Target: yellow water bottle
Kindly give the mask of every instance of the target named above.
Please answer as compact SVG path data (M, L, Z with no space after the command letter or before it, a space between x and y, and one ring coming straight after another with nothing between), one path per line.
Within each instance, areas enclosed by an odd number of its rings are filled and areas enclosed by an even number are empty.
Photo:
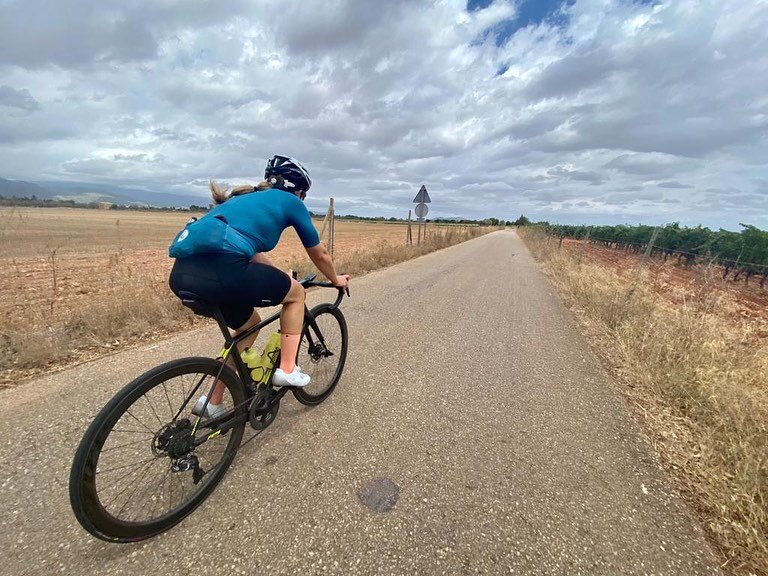
M279 354L281 345L281 336L279 331L271 334L268 338L260 360L260 366L262 370L262 379L258 381L265 385L271 376L273 370L275 366L276 359Z
M261 366L261 356L257 351L252 348L248 348L241 353L241 358L251 372L251 376L255 383L259 383L263 377L263 370Z

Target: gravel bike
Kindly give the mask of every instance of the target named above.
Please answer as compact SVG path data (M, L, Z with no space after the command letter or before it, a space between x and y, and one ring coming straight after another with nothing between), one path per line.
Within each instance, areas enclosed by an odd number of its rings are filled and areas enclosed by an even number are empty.
M83 436L75 455L69 481L70 502L77 520L93 536L111 542L132 542L150 538L174 526L197 508L220 482L239 450L275 421L282 397L290 390L300 403L310 406L320 404L332 393L340 379L346 359L348 344L347 325L339 306L346 292L329 282L315 282L316 274L299 281L306 288L315 286L337 288L339 292L335 303L323 303L306 310L297 363L312 379L305 388L274 387L270 376L265 384L256 383L237 350L237 342L278 320L279 312L233 338L219 308L189 292L181 293L182 303L199 315L215 318L225 339L223 358L191 357L170 361L146 372L119 391L97 415ZM200 392L206 391L209 400L218 380L225 384L224 413L211 418L193 414L194 403ZM256 431L242 443L246 422ZM227 356L234 362L235 370L230 368ZM274 365L279 367L279 354Z

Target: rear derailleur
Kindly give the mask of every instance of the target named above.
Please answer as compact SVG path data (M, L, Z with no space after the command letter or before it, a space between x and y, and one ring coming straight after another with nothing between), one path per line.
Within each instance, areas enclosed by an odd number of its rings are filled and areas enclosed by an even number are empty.
M206 472L200 467L198 457L192 453L195 447L194 437L192 433L193 427L190 421L185 418L166 425L155 435L152 445L152 450L156 457L164 454L171 458L171 471L177 473L189 471L193 471L193 482L197 485Z

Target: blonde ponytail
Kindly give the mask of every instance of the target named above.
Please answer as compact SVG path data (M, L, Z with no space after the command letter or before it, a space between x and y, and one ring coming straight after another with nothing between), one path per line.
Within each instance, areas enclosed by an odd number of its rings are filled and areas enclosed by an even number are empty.
M230 191L226 188L221 186L213 179L211 179L209 185L214 203L217 204L222 204L232 197L249 193L255 191L260 191L272 188L272 184L265 181L260 182L257 186L247 185L243 185L235 187Z

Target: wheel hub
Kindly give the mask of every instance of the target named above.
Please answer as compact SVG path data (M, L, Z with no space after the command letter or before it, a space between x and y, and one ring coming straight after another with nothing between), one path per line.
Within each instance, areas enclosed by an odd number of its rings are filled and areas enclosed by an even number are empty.
M325 358L333 355L333 353L329 351L325 344L322 342L318 342L313 345L309 351L309 355L312 362L316 363Z
M156 434L153 440L152 450L155 455L167 454L170 458L177 459L191 452L194 447L194 439L192 433L192 423L186 418L166 425Z

